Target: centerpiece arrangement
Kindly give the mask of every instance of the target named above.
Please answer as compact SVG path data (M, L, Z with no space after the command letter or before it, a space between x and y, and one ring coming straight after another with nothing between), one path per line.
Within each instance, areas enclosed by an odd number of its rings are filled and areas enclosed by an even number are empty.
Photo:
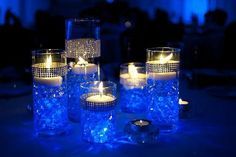
M126 113L136 115L142 114L142 117L137 117L129 121L123 129L125 134L135 143L156 143L159 132L165 131L173 131L177 126L179 110L179 83L178 79L180 62L179 57L180 49L169 47L147 48L147 59L146 63L139 63L131 62L120 65L120 80L119 84L109 81L101 81L100 76L99 57L101 56L100 47L100 29L98 20L90 19L68 19L66 22L66 28L65 51L52 49L39 50L33 52L33 62L32 66L33 80L34 114L34 124L37 135L57 135L66 132L70 121L77 123L80 127L83 140L94 143L102 143L113 142L117 134L117 113ZM119 98L117 95L117 87L120 87Z

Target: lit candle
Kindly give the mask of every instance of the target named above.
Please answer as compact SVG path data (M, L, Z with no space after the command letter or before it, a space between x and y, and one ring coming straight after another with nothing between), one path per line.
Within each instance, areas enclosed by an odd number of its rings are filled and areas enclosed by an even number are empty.
M150 125L150 122L146 120L144 120L140 119L142 120L137 120L132 123L135 124L137 126L142 127Z
M98 68L96 64L89 63L86 61L81 57L79 57L79 61L72 67L72 72L76 74L91 74L97 72L98 69L96 68Z
M102 106L102 103L107 103L111 102L115 100L115 97L108 95L103 94L103 89L104 91L103 84L101 81L99 84L98 91L99 89L99 94L90 96L87 98L86 99L87 103L88 102L98 103L98 105L101 104Z
M189 111L190 108L189 103L188 101L182 100L180 97L179 102L180 108L182 112L185 111ZM181 116L183 116L182 114Z
M166 68L165 65L178 64L179 64L179 61L175 61L170 59L174 56L173 55L172 53L168 55L169 56L164 57L161 55L159 60L148 61L147 64L149 64L149 66L158 66L159 70L164 72L152 72L148 73L148 78L150 78L156 80L168 80L175 79L176 77L176 72L165 72L165 71L169 70L164 68Z
M39 64L37 64L33 65L33 66L41 68L46 68L46 71L41 72L46 74L43 75L43 77L34 77L34 81L41 84L49 86L55 86L53 87L61 86L63 78L60 76L54 76L52 77L50 76L54 74L51 74L51 68L56 68L54 67L60 66L59 63L56 63L52 62L52 59L51 54L48 58L47 56L45 63Z
M140 73L138 73L137 66L136 68L134 64L129 64L128 67L128 73L124 73L120 75L120 82L124 87L129 88L130 86L134 86L140 88L146 84L146 74Z
M182 100L180 97L179 102L179 104L182 105L188 105L190 103L188 101Z
M158 129L155 125L154 126L150 120L140 119L136 120L133 120L126 124L125 128L125 132L128 137L129 140L134 143L142 144L146 143L151 144L155 143L158 141L159 133L159 127Z

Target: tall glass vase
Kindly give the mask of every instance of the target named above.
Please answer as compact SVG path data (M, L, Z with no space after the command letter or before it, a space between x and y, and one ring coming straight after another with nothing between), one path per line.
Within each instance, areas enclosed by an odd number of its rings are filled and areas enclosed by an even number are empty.
M35 130L37 135L53 135L65 133L67 130L68 123L67 102L67 98L66 79L67 69L66 58L65 54L62 50L50 49L43 50L33 51L32 61L33 87L33 100L34 104L33 108L34 112L34 122Z
M147 49L147 58L146 67L147 77L148 99L148 116L155 124L159 126L162 131L171 131L176 128L176 125L178 121L179 110L178 106L179 94L179 57L180 49L169 47L158 47L154 48Z
M100 33L99 20L93 19L67 19L66 22L66 32L65 47L67 55L69 69L68 70L68 111L70 120L76 122L80 121L80 101L79 97L81 89L80 87L80 83L90 81L94 81L99 79L99 73L100 75L98 58L100 55Z

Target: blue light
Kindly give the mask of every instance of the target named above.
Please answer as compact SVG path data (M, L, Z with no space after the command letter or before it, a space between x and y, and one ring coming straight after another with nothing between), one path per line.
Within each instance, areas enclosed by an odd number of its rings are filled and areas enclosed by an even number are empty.
M208 10L208 0L200 0L202 1L196 0L185 0L184 3L184 19L185 23L191 23L191 19L192 15L193 15L197 16L200 24L203 24L204 20L204 15Z
M152 120L153 123L157 124L160 128L161 130L168 131L172 131L175 127L178 121L179 110L178 105L178 80L176 77L175 79L167 80L159 80L149 79L147 80L148 84L148 105L149 103L148 110L148 118Z
M114 0L106 0L108 4L109 2L110 4L114 2Z
M7 10L10 9L12 13L18 17L21 21L24 26L29 26L33 24L34 20L34 15L37 10L45 10L49 8L49 3L51 3L47 0L33 0L35 1L29 0L0 0L0 24L4 23L4 17Z
M19 6L20 2L17 0L1 0L0 3L0 23L4 23L4 20L5 12L9 9L15 14L19 16L19 8L20 10Z
M67 100L66 87L65 82L59 87L52 87L38 83L34 82L33 94L34 106L34 119L35 131L37 135L50 135L61 134L66 132L68 127L67 108Z
M82 109L81 115L82 137L84 140L95 143L104 143L111 142L114 140L116 128L115 130L115 120L113 114L114 116L115 112L114 110L104 111L92 111L84 109Z
M147 109L146 92L146 88L144 87L129 89L124 88L126 87L121 86L120 93L120 98L121 96L120 103L122 111L130 113L144 113Z

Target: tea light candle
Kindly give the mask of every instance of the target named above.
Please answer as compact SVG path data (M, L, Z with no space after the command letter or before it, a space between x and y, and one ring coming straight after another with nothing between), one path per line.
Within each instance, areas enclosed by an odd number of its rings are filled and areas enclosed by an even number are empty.
M107 103L111 102L115 100L115 97L113 96L103 94L103 89L104 91L103 84L101 81L98 88L99 92L100 93L96 95L92 95L86 98L87 103L88 102L91 102L100 104L103 103Z
M132 123L137 126L142 127L150 125L150 122L146 120L141 120L143 119L139 120L136 120Z
M179 103L181 111L188 111L189 109L189 102L181 99L180 97L179 102Z
M44 85L56 87L61 86L63 79L61 76L56 76L50 77L51 73L51 68L54 68L60 66L59 63L53 62L52 63L52 59L51 54L48 58L47 56L45 63L40 64L36 64L33 66L41 68L46 68L46 73L45 71L44 77L34 77L34 81L36 82Z
M111 102L115 100L115 98L114 97L102 94L103 95L97 95L89 96L86 100L86 101L96 103L100 103Z
M79 57L79 61L72 67L72 72L76 74L91 74L97 72L98 69L96 68L98 68L96 64L89 63L86 61L81 57Z
M136 65L131 64L129 65L128 66L128 73L126 73L120 74L120 83L127 88L129 88L129 86L133 86L138 87L140 88L146 84L146 74L140 73L138 73L137 69L138 68L134 66Z
M136 120L130 121L130 122L126 124L125 129L125 133L126 133L128 137L131 142L136 143L142 144L147 143L151 144L152 143L156 143L158 141L159 133L159 128L152 124L151 121L143 119L138 119Z
M179 100L179 104L182 105L188 105L189 103L190 102L180 99Z

